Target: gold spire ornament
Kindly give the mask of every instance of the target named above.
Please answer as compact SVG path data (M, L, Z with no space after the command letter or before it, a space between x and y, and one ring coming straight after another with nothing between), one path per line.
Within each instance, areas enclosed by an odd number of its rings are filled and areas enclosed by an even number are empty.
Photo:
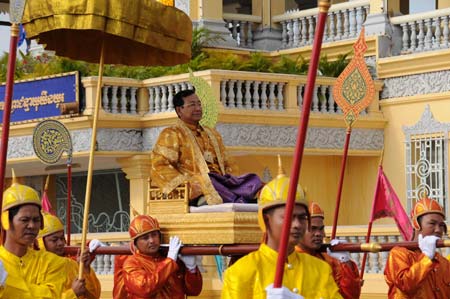
M364 54L367 49L367 45L365 41L365 35L364 28L362 28L358 39L353 46L354 52L354 56L350 62L344 70L339 76L336 81L333 88L333 96L335 101L344 113L344 119L348 127L351 127L356 120L361 111L367 108L374 99L375 91L375 85L365 62Z

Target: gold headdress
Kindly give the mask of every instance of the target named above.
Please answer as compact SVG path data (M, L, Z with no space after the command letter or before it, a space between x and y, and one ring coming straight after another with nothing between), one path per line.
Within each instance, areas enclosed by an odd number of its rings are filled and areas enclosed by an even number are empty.
M287 200L290 181L290 178L286 176L283 169L281 163L281 159L278 155L278 168L279 168L277 177L268 183L262 188L258 202L258 219L259 225L263 232L266 233L267 228L266 228L263 216L263 212L269 208L281 205L285 205ZM305 199L305 195L304 191L298 183L297 190L295 196L295 203L303 205L308 213L308 205Z
M12 179L12 184L9 188L4 191L3 195L3 199L1 219L2 226L4 230L9 230L9 209L18 206L26 204L34 204L41 208L41 201L37 192L33 188L17 183L14 171L12 171L13 181ZM41 221L41 229L43 226L43 221Z

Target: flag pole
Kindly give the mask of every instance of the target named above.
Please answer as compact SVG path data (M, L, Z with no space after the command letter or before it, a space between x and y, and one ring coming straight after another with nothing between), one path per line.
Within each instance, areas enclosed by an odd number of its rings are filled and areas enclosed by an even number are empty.
M72 151L70 150L68 154L67 165L67 204L66 219L66 223L67 245L70 246L71 238L71 202L72 196L71 198L72 188Z
M376 199L378 196L382 168L383 159L384 155L384 148L383 146L382 150L379 163L378 166L378 170L377 181L375 189L374 198L372 204L372 208L368 225L368 230L366 236L365 242L368 243L370 240L372 228L373 220L373 216L375 209ZM368 253L364 252L361 266L360 275L361 280L363 280L364 275L365 271L365 267Z
M345 172L349 146L352 128L351 125L347 127L344 147L344 151L342 160L340 177L336 201L336 205L334 213L333 224L332 228L331 239L335 239L336 235L337 225L340 207L341 197Z
M305 90L304 101L301 114L299 130L298 131L293 163L291 171L290 182L284 218L288 220L292 218L295 197L304 149L306 134L315 82L317 74L318 63L327 15L330 5L330 0L320 0L318 4L319 11L316 28L314 41L313 45ZM291 225L291 221L284 221L281 234L281 238L278 250L279 250L273 287L279 289L282 285L284 266L286 260L289 235Z
M10 19L11 23L10 32L10 43L8 59L6 83L5 88L5 93L3 113L2 129L2 133L0 147L0 206L2 206L3 199L4 183L7 158L9 133L10 127L10 121L13 91L17 50L17 46L20 30L20 24L23 14L25 4L25 0L16 0L18 1L10 0Z
M348 155L351 134L353 125L358 118L359 114L370 105L374 98L375 90L375 86L370 73L365 63L364 54L367 49L367 45L365 41L365 31L363 26L359 35L358 39L353 46L354 52L354 56L350 62L338 77L333 87L332 93L335 101L342 110L344 115L344 120L347 124L346 135L339 182L334 215L331 238L335 240L338 221L344 178ZM359 86L365 88L364 92L355 90L355 86ZM364 81L364 85L361 84L360 80Z

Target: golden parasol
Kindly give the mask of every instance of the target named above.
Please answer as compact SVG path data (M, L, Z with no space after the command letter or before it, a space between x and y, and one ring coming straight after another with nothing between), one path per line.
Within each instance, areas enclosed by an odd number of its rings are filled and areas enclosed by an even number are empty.
M69 1L51 0L28 0L26 4L22 22L27 33L27 37L39 39L39 43L46 44L46 49L54 50L57 55L85 61L99 63L99 73L93 122L90 154L87 177L81 249L81 254L85 251L92 181L93 161L96 139L97 124L102 88L103 64L148 65L173 65L188 62L191 56L192 24L188 16L178 9L157 2L153 0L136 0L132 1L114 0L73 0ZM82 278L83 266L80 262L79 273L79 278Z

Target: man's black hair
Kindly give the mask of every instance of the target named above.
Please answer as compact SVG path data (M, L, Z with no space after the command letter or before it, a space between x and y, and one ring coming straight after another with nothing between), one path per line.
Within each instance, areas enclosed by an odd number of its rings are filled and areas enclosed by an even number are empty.
M184 98L189 96L195 93L195 89L188 89L180 91L173 96L173 104L175 108L178 107L180 107L184 105Z
M11 223L15 215L17 215L19 211L22 206L29 205L28 204L24 204L13 207L8 210L9 211L8 213L9 217L8 218ZM31 205L33 205L39 208L40 211L41 209L41 207L39 205L31 203L29 203Z

